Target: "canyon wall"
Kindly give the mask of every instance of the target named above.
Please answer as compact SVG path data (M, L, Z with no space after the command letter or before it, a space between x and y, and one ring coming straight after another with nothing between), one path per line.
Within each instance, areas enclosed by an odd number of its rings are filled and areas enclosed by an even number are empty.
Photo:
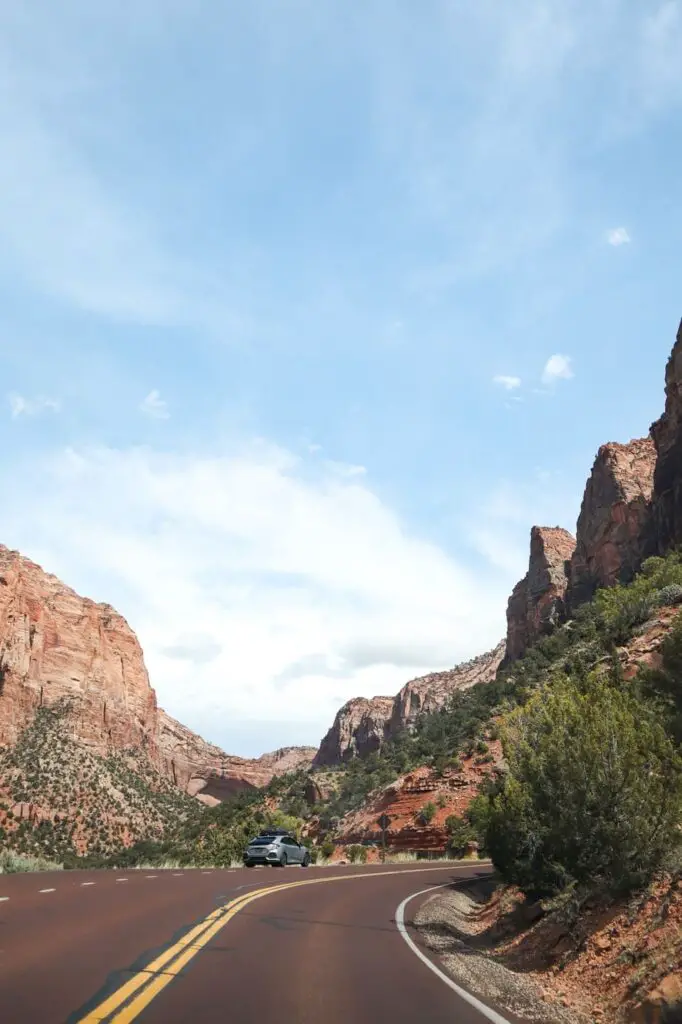
M287 748L254 760L233 757L199 737L158 708L155 692L151 687L140 644L126 620L110 606L81 597L55 577L17 552L0 545L0 746L13 746L40 706L50 705L67 698L73 710L63 722L72 739L99 755L129 747L144 752L150 763L184 790L219 797L235 791L265 785L275 775L312 763L314 748Z

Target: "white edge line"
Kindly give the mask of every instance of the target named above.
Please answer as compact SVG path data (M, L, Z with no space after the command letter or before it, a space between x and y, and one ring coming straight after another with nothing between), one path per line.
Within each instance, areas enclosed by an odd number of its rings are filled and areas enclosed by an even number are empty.
M0 902L4 902L9 900L9 897L0 897Z
M39 890L40 893L49 893L54 892L57 890L54 888L47 888L45 889Z
M89 882L85 882L81 883L81 887L90 886L94 886L96 883L92 881L87 881Z
M412 894L404 899L396 910L395 919L398 930L402 937L410 948L425 965L464 1000L473 1007L483 1016L494 1024L511 1024L508 1020L494 1010L483 1003L473 995L459 986L427 957L418 947L410 936L405 924L404 915L407 904L412 900L422 895L444 888L448 888L451 883L428 888Z

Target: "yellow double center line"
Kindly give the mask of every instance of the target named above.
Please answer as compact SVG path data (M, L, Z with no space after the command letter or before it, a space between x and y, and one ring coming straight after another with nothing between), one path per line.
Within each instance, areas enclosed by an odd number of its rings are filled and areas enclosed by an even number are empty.
M390 875L420 873L445 870L440 868L398 870L377 872L351 873L264 887L236 898L213 912L155 959L80 1020L79 1024L130 1024L149 1004L212 939L237 913L250 903L270 894L299 887L336 881L371 877L378 878Z

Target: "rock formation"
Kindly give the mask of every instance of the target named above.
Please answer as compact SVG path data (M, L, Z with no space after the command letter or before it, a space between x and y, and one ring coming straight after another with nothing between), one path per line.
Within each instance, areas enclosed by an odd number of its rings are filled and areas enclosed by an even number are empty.
M567 619L566 594L569 578L569 564L575 549L575 541L572 535L562 528L533 527L531 533L531 547L528 573L515 587L508 604L507 623L506 661L513 661L522 656L525 651L543 635Z
M273 776L312 763L314 748L286 748L253 760L232 757L205 741L159 709L147 673L140 644L126 621L110 605L98 604L79 595L25 557L0 545L0 746L12 746L42 705L53 705L67 697L74 711L63 720L70 737L96 754L131 748L143 752L151 764L189 793L219 797L233 791L267 784Z
M660 554L682 542L682 325L681 321L674 347L666 368L666 396L665 411L659 420L652 426L651 431L657 454L654 476L652 511L652 545Z
M273 777L311 765L316 752L314 747L286 747L252 760L229 755L216 746L205 741L161 709L159 713L158 744L163 770L181 788L192 795L218 802L237 792L266 786Z
M157 706L137 639L125 620L109 606L85 599L18 553L0 545L0 657L2 680L0 695L0 744L13 745L40 705L52 705L62 698L71 698L76 712L69 719L74 738L102 755L110 748L136 747L145 749L153 760L157 757L156 740Z
M609 443L600 448L588 481L577 526L576 548L571 561L568 601L571 611L592 597L598 587L606 587L631 580L642 563L649 540L651 506L656 458L655 442L650 437L632 441L628 444Z
M351 759L355 755L364 756L379 749L386 737L393 707L393 698L379 696L371 699L363 698L354 698L347 702L337 713L333 724L323 739L313 763L318 767L335 765Z
M364 756L378 749L385 740L414 725L418 717L437 710L444 705L453 693L494 679L505 652L504 640L491 651L449 670L433 673L408 681L395 697L355 698L345 704L337 714L333 725L324 738L313 763L317 767L341 764L356 754Z
M506 645L503 640L491 651L447 671L433 673L410 681L400 691L394 699L388 731L392 737L404 729L413 727L419 716L439 710L454 692L466 690L477 684L490 682L494 679L505 654Z

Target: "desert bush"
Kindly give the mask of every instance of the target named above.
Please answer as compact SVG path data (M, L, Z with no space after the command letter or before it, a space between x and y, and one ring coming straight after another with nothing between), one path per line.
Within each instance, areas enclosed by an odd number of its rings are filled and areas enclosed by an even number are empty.
M418 818L424 825L428 825L434 819L436 812L436 806L431 800L422 807L418 813Z
M336 847L334 843L331 839L325 839L321 845L320 850L322 855L326 860L332 857L335 851Z
M655 603L659 606L663 607L668 606L673 606L682 603L682 584L678 583L673 583L661 588L658 592L655 599Z
M359 862L360 863L366 863L368 857L367 848L359 844L355 844L348 847L346 851L350 862L353 863Z
M528 894L545 895L558 893L573 883L600 887L606 891L626 891L649 880L680 838L678 824L682 818L682 761L655 708L602 675L593 674L579 683L559 677L509 717L502 739L510 772L490 797L485 843L501 875Z

